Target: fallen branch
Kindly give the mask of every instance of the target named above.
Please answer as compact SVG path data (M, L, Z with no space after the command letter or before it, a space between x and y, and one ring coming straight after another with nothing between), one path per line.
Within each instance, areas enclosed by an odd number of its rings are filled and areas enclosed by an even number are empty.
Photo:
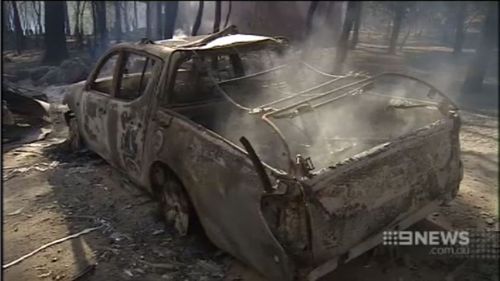
M6 269L13 265L17 264L43 250L52 246L71 239L76 238L82 235L89 233L98 229L102 227L103 226L100 226L96 227L84 229L83 231L65 237L51 242L46 244L31 252L7 264L3 265L2 266L3 269Z
M153 268L157 268L169 270L173 270L177 269L180 265L176 263L153 263L142 260L137 260L140 262L148 266Z

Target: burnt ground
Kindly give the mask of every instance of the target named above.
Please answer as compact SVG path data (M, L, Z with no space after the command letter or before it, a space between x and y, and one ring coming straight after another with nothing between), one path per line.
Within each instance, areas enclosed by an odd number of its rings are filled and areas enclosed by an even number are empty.
M3 271L5 280L231 280L257 281L264 279L212 245L201 232L185 237L177 237L171 228L165 226L158 215L157 204L128 181L125 177L92 153L69 154L63 149L62 142L67 132L61 120L55 120L52 131L46 139L28 144L9 147L3 151L3 214L4 264L14 260L49 242L91 227L100 226L97 230L48 248ZM443 207L429 218L444 226L460 230L465 229L498 230L498 118L490 114L497 104L498 95L488 95L487 90L471 102L462 96L462 106L472 108L476 113L462 111L463 123L461 134L462 158L464 162L464 177L457 198L448 206ZM426 249L413 247L400 249L396 254L380 251L373 255L365 254L352 262L339 268L322 280L498 280L497 261L490 259L465 259L431 256ZM425 73L427 67L435 71L431 79L448 73L432 66L416 64L412 54L390 56L392 64L388 64L388 58L380 53L376 46L363 45L351 57L350 64L359 69L380 68L382 60L387 67L417 69ZM441 51L429 50L420 54L426 57L439 57ZM452 89L457 86L449 79L445 79ZM441 65L436 60L430 59L428 63Z

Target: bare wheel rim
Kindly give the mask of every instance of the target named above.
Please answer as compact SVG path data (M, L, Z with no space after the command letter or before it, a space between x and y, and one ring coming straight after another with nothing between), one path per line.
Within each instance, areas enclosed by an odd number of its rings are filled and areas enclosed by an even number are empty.
M162 206L162 211L165 219L167 223L174 226L179 235L184 236L188 233L189 219L189 206L187 198L181 186L176 180L171 179L167 180L162 189L162 194L161 198Z

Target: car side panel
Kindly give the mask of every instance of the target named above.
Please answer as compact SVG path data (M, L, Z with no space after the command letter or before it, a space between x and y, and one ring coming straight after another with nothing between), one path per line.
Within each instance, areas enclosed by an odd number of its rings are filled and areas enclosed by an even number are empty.
M148 168L143 166L143 161L147 129L150 121L152 96L157 88L157 81L162 68L158 68L153 75L153 79L144 92L142 96L135 100L131 101L125 101L113 98L109 102L108 123L106 125L110 134L108 138L112 161L118 167L125 171L133 181L141 185L145 185L141 181L141 177L143 169Z
M287 254L271 232L261 212L261 197L263 193L263 188L259 178L246 154L237 148L217 137L211 132L196 124L166 110L160 108L151 128L146 148L149 160L151 164L158 161L168 165L179 177L186 189L207 235L217 246L257 269L271 280L292 280L294 273L293 265Z

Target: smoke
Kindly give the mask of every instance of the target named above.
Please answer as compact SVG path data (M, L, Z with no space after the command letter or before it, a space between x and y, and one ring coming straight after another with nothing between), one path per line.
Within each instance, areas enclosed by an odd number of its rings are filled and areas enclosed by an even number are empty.
M291 117L270 118L282 132L290 148L292 159L298 154L311 158L317 169L328 166L382 143L389 142L395 138L432 123L440 118L438 110L423 107L405 108L399 97L415 96L415 93L425 95L427 89L412 82L406 84L385 79L371 92L393 97L370 96L370 93L341 97L347 90L343 91L309 102L313 107L334 97L340 97L338 100L313 109L304 107L307 112L302 114L294 114L296 107L284 113L291 113ZM352 77L341 79L334 83L328 84L333 78L321 75L301 64L296 58L302 54L298 49L291 49L280 54L265 50L241 53L247 75L287 64L290 66L263 75L223 86L230 97L245 107L255 108L300 92L305 92L295 98L270 105L276 110L332 90L361 79ZM262 120L260 114L251 114L228 104L218 106L212 117L212 122L208 127L238 145L240 136L247 137L262 160L272 166L286 170L288 163L286 151L277 134ZM305 91L321 84L326 84L312 91ZM219 61L219 67L224 69L224 61Z
M180 29L184 34L188 34L190 35L195 21L199 6L199 1L180 1L178 8L178 14L176 24L176 29ZM213 33L213 28L215 13L215 1L204 1L204 5L201 24L198 35ZM227 10L227 2L223 1L221 9L221 28L224 23L223 21L225 17Z
M182 29L176 29L173 36L173 39L180 39L188 37L188 33L187 35Z
M424 107L422 101L440 102L439 96L432 98L427 97L429 89L421 84L408 80L397 78L389 78L378 81L373 89L354 95L342 96L349 90L339 91L308 103L302 109L311 112L295 115L297 107L287 111L292 116L277 118L269 117L282 132L290 148L292 159L298 154L311 158L317 170L331 165L380 144L393 141L394 139L439 120L442 116L435 107ZM305 92L295 98L270 105L276 110L332 90L362 79L353 77L338 80L334 83L326 83L335 78L322 75L299 62L304 61L325 73L331 73L334 68L335 54L333 44L341 29L332 30L332 20L343 22L341 18L334 19L323 16L332 13L344 14L345 4L321 2L318 8L320 12L313 20L312 32L295 41L289 50L279 53L263 50L244 53L240 52L247 75L287 64L290 66L263 75L222 86L231 98L245 107L254 108L301 92ZM211 114L212 121L206 126L238 145L241 135L248 138L263 161L280 169L287 170L288 161L286 151L276 132L261 119L261 114L250 114L227 103L215 107ZM448 74L436 77L440 85L448 88L456 73L451 66L438 65ZM220 60L218 76L220 80L234 78L230 65ZM236 13L231 16L232 23L245 21ZM315 108L310 108L335 97L339 99ZM356 65L348 61L345 69L354 69ZM196 15L197 5L191 5L191 14ZM295 6L305 15L307 11L306 7ZM211 24L207 18L202 26L210 28ZM206 5L204 17L213 13L206 13L211 10ZM305 91L321 84L326 84L314 90ZM240 28L241 33L246 33L244 28ZM222 18L225 15L223 4ZM267 30L267 34L275 32ZM190 31L182 28L185 33ZM418 107L407 106L422 105Z

